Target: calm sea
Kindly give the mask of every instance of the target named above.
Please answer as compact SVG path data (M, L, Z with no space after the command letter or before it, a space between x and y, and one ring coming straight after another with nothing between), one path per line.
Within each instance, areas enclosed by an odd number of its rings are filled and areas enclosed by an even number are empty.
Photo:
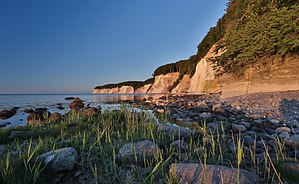
M92 107L97 107L101 104L102 110L116 108L119 106L119 102L125 100L137 101L153 95L134 95L118 95L114 94L108 95L101 95L79 94L73 95L65 94L32 94L28 95L26 94L22 95L16 94L18 95L0 95L0 110L9 110L15 107L19 107L18 111L16 115L8 119L4 120L0 119L0 125L4 124L8 127L15 126L23 126L27 124L27 118L28 114L24 113L24 109L29 108L35 109L36 108L44 108L44 107L48 108L51 113L56 112L63 114L69 110L68 106L71 101L65 99L65 97L78 97L82 99L86 105L88 104ZM57 103L61 103L65 110L60 110L56 108ZM156 95L153 97L158 97L162 95Z

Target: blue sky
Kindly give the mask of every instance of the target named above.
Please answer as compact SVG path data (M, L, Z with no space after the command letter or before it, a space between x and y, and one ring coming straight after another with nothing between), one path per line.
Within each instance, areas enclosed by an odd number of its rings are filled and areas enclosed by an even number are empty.
M224 14L226 6L226 0L136 0L0 0L0 94L19 93L89 93L95 86L110 83L115 83L128 80L144 80L151 77L152 73L158 66L168 63L187 58L197 52L197 46L210 28L215 25L218 19Z

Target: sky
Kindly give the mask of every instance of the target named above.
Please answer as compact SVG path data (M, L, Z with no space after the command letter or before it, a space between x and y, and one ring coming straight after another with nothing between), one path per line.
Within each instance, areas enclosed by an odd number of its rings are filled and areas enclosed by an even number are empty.
M11 94L68 93L90 93L95 86L131 80L144 80L150 78L157 67L165 64L188 58L197 53L197 46L206 34L210 27L215 26L217 21L224 14L227 0L219 0L215 1L207 0L0 0L0 94Z

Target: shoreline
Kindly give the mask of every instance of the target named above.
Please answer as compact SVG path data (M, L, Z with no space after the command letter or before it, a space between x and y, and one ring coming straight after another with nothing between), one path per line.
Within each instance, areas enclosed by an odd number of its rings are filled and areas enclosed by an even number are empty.
M274 181L284 179L284 174L277 177L271 172L272 166L268 166L270 158L275 164L280 164L282 168L276 167L279 173L288 172L295 173L299 171L290 170L289 163L299 167L297 159L299 155L299 117L295 116L299 109L299 91L275 93L271 93L253 94L246 96L223 100L219 98L219 94L171 96L163 96L157 99L149 99L145 101L125 101L129 108L101 112L100 108L89 107L77 98L69 103L72 110L63 116L55 115L53 119L42 119L23 127L13 127L5 129L0 129L0 160L8 160L12 168L23 169L27 172L32 172L32 178L37 176L33 174L37 172L39 181L47 181L47 177L55 178L58 183L92 183L92 181L109 182L119 182L132 181L127 177L133 173L136 183L144 182L150 175L155 183L167 183L172 175L179 178L187 175L194 179L200 178L199 174L190 172L190 168L197 170L203 168L219 170L230 173L229 181L236 183L239 172L244 173L239 176L251 183ZM287 114L288 120L282 120L261 114L255 115L253 111L255 107L266 112L275 108ZM20 167L18 163L24 163L23 158L28 159L28 150L35 150L31 159L41 163L42 168L37 167L31 171L26 170L26 165ZM141 111L129 111L133 108L148 109L152 110L161 123L154 123L153 119L148 117ZM98 172L98 168L103 168L109 172ZM284 108L278 108L279 102L283 102ZM20 171L16 170L9 177L15 176ZM2 164L6 162L0 162L0 168L6 168ZM137 168L139 177L134 176ZM55 158L54 165L49 161ZM67 171L65 165L60 163L67 163ZM252 110L252 114L245 112ZM37 108L33 112L38 113ZM111 166L114 171L110 172ZM176 166L180 170L175 170Z

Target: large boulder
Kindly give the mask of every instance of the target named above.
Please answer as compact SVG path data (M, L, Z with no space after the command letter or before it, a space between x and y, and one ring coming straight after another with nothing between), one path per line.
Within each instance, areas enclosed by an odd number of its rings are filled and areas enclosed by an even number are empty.
M78 159L78 154L76 150L72 147L66 147L68 148L58 149L59 150L50 151L41 155L38 157L38 161L42 162L45 167L45 170L52 173L58 173L71 171L73 170Z
M31 108L28 107L24 109L24 112L29 114L34 112L35 111Z
M13 109L11 110L6 110L0 111L0 119L6 119L10 118L16 114L17 110Z
M85 104L83 103L84 101L77 97L78 98L75 98L73 102L71 102L69 106L70 106L71 109L78 109L83 108Z
M293 162L286 162L288 163L283 163L282 166L283 171L284 169L283 176L289 179L290 180L292 180L297 183L299 180L299 164L298 162L294 163L296 162L291 163Z
M144 160L150 160L154 159L154 157L162 153L160 147L155 144L152 142L148 140L142 140L144 141L140 141L133 143L128 143L121 147L117 155L117 161L120 163L135 163L144 164Z
M235 133L239 133L239 132L243 133L246 132L247 129L246 128L244 125L234 124L233 123L232 128L233 132Z
M207 103L203 102L200 102L196 105L198 106L193 107L192 111L197 113L210 112L211 110L209 106L208 107Z
M286 138L285 140L285 144L289 147L293 149L299 149L299 135L293 135L289 138Z
M157 130L159 134L164 134L168 137L170 138L172 137L175 139L173 140L187 139L191 138L193 135L193 131L191 129L177 126L175 125L159 125Z
M179 164L171 164L169 173L178 179L178 183L183 184L189 183L196 184L222 184L220 183L229 184L246 184L259 183L258 177L251 172L241 169L240 170L240 176L238 181L238 169L234 168L217 165L206 165L205 169L201 164L191 163L183 163Z
M76 98L74 97L65 97L65 100L74 100Z
M49 118L51 114L46 108L38 108L37 110L36 108L34 112L29 114L27 118L28 124L29 125L30 125L34 124L39 123L44 120Z

